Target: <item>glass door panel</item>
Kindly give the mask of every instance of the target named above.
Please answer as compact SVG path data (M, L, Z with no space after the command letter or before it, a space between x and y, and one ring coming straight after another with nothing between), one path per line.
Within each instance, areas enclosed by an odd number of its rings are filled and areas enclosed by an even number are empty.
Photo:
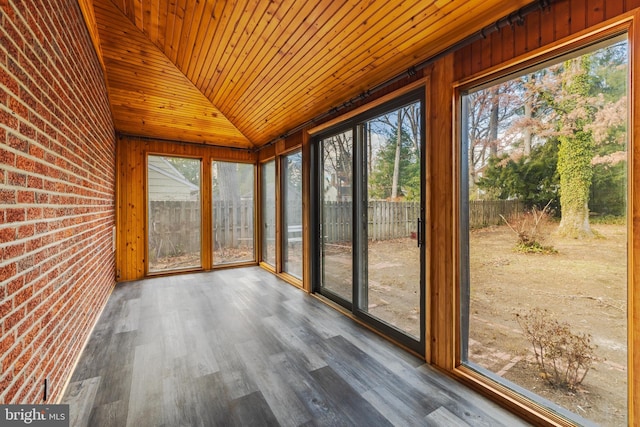
M421 250L419 246L420 232L421 200L421 115L420 102L416 102L368 120L362 127L364 144L364 165L366 180L363 213L366 218L366 239L362 239L364 260L362 264L364 268L359 300L359 309L415 338L420 339L421 331Z
M148 155L147 162L148 235L147 237L149 265L147 270L151 273L185 269L201 268L201 222L200 179L201 163L200 159Z
M320 173L321 183L320 210L321 242L321 292L332 296L336 296L348 302L352 301L353 263L352 224L353 212L352 187L353 175L352 171L353 157L353 132L349 130L321 140L321 169Z
M212 161L212 206L213 228L213 265L254 261L254 215L253 211L254 201L254 165L239 163L219 161Z
M283 246L283 271L284 271L298 278L302 279L302 260L303 256L302 251L302 151L298 151L282 158L282 175L284 179L283 186L283 233L284 237Z
M276 263L276 204L275 171L275 159L263 164L261 169L262 171L262 190L261 194L262 204L262 216L263 220L262 229L262 261L275 267Z

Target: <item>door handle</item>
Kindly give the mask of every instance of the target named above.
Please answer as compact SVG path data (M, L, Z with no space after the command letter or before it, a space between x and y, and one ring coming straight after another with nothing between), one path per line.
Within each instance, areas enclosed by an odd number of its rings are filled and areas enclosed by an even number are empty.
M419 217L417 220L417 231L416 235L417 245L418 248L421 247L421 238L422 240L421 231L421 227L422 221Z

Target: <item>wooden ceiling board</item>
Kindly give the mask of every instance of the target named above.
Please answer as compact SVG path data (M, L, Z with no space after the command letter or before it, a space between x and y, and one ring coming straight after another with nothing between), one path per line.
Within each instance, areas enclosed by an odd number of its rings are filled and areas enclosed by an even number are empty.
M234 147L252 148L252 144L178 69L127 17L108 0L94 1L95 11L104 59L108 75L107 85L116 128L120 132L152 138L204 143Z
M246 103L246 94L251 93L258 98L260 92L269 92L289 75L296 72L297 68L316 68L307 63L297 63L294 54L299 58L317 58L316 53L319 53L323 45L323 38L334 28L333 24L346 21L334 19L332 23L332 16L323 9L325 21L319 22L310 18L314 10L310 10L306 25L295 28L287 26L291 31L281 33L274 33L273 40L267 40L267 45L276 47L272 54L265 48L262 55L252 50L238 67L249 71L238 84L228 85L220 90L214 95L209 94L210 99L215 103L235 106L228 112L232 114ZM332 3L334 10L346 2L336 1ZM305 38L305 34L314 41L310 44ZM355 20L358 10L353 15ZM340 30L334 32L339 35ZM283 41L278 43L278 38Z
M410 0L399 2L384 0L321 0L313 1L285 0L78 0L95 2L100 44L104 54L116 125L127 126L127 133L135 132L135 124L143 123L140 132L162 131L168 133L157 138L173 139L169 126L175 126L180 138L211 139L245 147L262 145L302 123L406 70L467 36L525 5L532 0ZM204 126L210 121L219 121L218 126ZM206 128L195 130L196 125Z
M286 83L292 87L303 84L307 86L306 97L302 102L294 100L300 93L281 91L277 103L271 98L266 98L259 94L255 97L265 100L255 110L239 112L233 110L224 112L249 138L253 138L260 143L260 135L268 135L269 140L277 137L281 131L277 128L270 131L270 123L278 123L287 118L294 122L298 119L297 115L309 117L317 116L333 106L341 103L363 92L367 89L406 70L420 60L434 55L443 49L442 39L437 39L426 46L422 38L422 34L437 23L439 30L429 33L435 37L443 33L447 41L446 47L464 38L468 33L459 34L455 39L451 37L452 29L458 28L460 17L458 13L474 16L477 22L469 33L473 33L486 25L486 20L495 16L495 10L478 15L473 7L474 2L469 2L465 5L453 9L451 2L444 8L429 11L425 9L419 17L403 21L401 17L394 18L394 22L401 21L403 25L388 33L388 37L372 45L362 44L345 55L352 61L343 60L340 66L334 62L325 62L319 67L313 67L313 74L307 75L301 74L296 81ZM246 130L242 122L237 120L236 116L249 117L257 116L262 118L255 129ZM340 72L338 78L328 71L338 67L351 72ZM293 102L296 106L296 110L288 108ZM373 31L378 33L381 26L377 25ZM338 46L337 51L344 51L342 46ZM501 3L493 1L497 6L502 7ZM410 40L405 36L412 33ZM519 8L528 2L524 0ZM237 103L236 108L245 104ZM369 52L376 52L374 56Z
M363 11L357 10L358 15L352 19L346 18L339 21L346 25L326 34L326 43L319 42L309 46L310 50L301 49L302 58L314 58L312 67L306 60L294 58L292 68L285 64L274 64L267 67L272 70L284 70L288 71L286 86L291 88L304 87L305 98L314 103L324 98L316 92L325 88L342 92L346 98L338 100L340 103L374 85L367 86L367 81L362 79L360 75L366 70L362 66L367 60L376 59L379 55L375 48L363 41L363 36L368 32L381 30L386 24L386 31L390 30L391 26L383 22L372 20L376 16L387 16L390 22L400 24L403 13L391 3L384 3L384 7L379 9L367 8ZM233 109L228 112L229 117L250 117L254 114L263 116L267 119L261 122L263 128L258 132L264 132L264 128L270 123L277 110L268 107L276 95L280 99L277 105L290 106L292 97L301 95L296 91L283 91L275 94L268 82L270 81L285 85L273 75L267 75L267 79L260 81L256 88L249 89L261 100L264 92L273 97L265 98L265 103L258 106L247 103L245 97L234 103ZM353 89L348 93L335 86L357 70L358 74L353 77L361 83L362 88L353 93ZM327 105L317 105L313 115L314 116L336 104L335 99ZM345 61L360 52L353 60L353 65ZM254 111L237 111L243 107L250 107ZM398 74L397 67L394 67L391 76ZM315 58L331 58L327 60L319 61ZM282 114L290 115L285 109ZM408 11L404 15L412 16ZM373 22L373 29L368 25ZM242 122L237 123L242 128ZM376 79L376 83L383 81ZM305 112L297 108L300 113ZM375 39L366 39L371 42Z

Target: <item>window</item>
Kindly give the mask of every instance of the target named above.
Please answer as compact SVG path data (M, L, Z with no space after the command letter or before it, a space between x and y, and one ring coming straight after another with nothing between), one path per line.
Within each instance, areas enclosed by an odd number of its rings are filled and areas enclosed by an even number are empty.
M316 285L319 293L343 306L364 321L419 353L424 353L424 246L423 177L424 89L417 89L345 121L316 136L314 142L317 162L315 166L315 220L319 238L315 259Z
M201 267L201 220L200 183L201 163L198 159L149 155L147 159L148 241L148 272L158 272Z
M274 267L276 266L276 182L275 159L263 164L261 170L261 188L262 226L262 261Z
M300 150L296 152L282 157L282 175L283 179L282 186L283 195L282 199L283 225L283 271L296 277L302 280L302 260L303 256L302 251L302 154Z
M467 91L462 97L462 121L461 280L461 362L480 374L509 387L562 416L582 424L587 420L603 425L626 425L627 406L627 158L627 131L628 55L626 38L619 37L511 76Z
M254 261L254 166L250 164L216 161L212 161L212 207L213 229L213 265Z

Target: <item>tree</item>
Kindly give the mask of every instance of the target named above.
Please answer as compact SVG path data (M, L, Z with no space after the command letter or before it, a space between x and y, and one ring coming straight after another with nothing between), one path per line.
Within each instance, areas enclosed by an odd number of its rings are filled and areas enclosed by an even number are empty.
M414 145L408 132L400 130L400 144L398 144L397 127L390 132L385 144L378 152L376 165L369 179L369 197L376 199L383 199L403 197L409 200L419 199L420 191L420 163L413 149ZM394 187L399 189L394 196ZM397 183L394 178L397 172Z
M558 233L564 236L576 238L592 237L593 233L590 227L588 202L593 170L591 162L595 154L595 143L592 132L586 126L594 121L596 109L586 101L590 98L593 84L592 77L589 72L591 64L591 55L586 55L565 61L558 107L561 111L558 124L559 129L558 172L560 179L560 203L562 213Z

